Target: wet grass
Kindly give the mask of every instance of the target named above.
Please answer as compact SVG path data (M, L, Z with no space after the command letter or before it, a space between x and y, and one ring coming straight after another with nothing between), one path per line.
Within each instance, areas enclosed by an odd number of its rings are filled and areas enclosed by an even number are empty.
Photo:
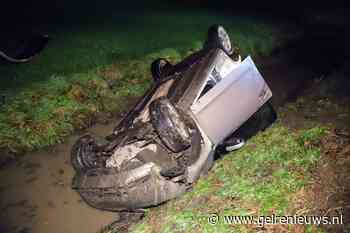
M214 213L220 216L228 215L249 216L272 215L293 215L293 195L305 186L310 176L310 170L316 163L320 155L320 150L317 144L322 137L327 133L327 129L318 127L296 133L293 133L278 122L272 127L261 133L248 142L244 148L236 152L229 154L215 164L208 176L202 177L194 187L192 191L181 197L156 208L150 209L142 223L134 226L132 232L234 232L255 232L257 226L249 225L233 225L225 224L222 218L215 226L208 223L208 216ZM303 231L297 232L323 232L319 229L303 226ZM290 232L294 232L294 226L290 226Z
M158 57L168 57L175 61L181 59L191 50L200 49L206 35L207 28L214 23L224 24L232 38L241 49L243 54L251 54L255 56L266 56L283 42L280 38L279 28L272 24L248 16L242 17L218 14L207 12L184 12L148 12L144 14L118 14L103 18L93 18L89 22L60 25L48 32L54 37L46 49L30 63L18 65L0 65L1 79L1 95L6 95L6 104L1 106L0 119L0 150L6 150L17 153L40 148L60 142L75 130L86 127L103 113L114 113L124 109L125 97L141 95L150 84L151 80L149 66L152 60Z
M0 114L0 148L7 149L15 153L23 152L62 142L65 136L71 134L74 130L89 127L102 114L108 114L111 116L118 112L125 110L128 102L128 98L142 95L150 85L149 66L148 64L158 56L165 57L172 61L179 60L180 56L175 50L166 49L139 59L126 60L116 63L109 67L99 69L85 73L79 73L66 76L53 75L44 82L37 83L21 90L11 101L11 103L3 107L3 111Z

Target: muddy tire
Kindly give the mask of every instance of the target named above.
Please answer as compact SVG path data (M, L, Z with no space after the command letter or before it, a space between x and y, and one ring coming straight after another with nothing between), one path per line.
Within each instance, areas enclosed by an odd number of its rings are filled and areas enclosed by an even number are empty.
M100 151L108 144L108 141L102 138L94 137L90 135L86 135L79 138L73 146L71 152L71 162L73 167L76 171L80 171L92 168L103 167L104 165L104 161L107 159L100 155Z
M270 102L268 102L264 105L263 105L259 112L261 120L260 121L260 130L264 131L266 129L273 123L277 120L277 114L274 108Z
M155 60L154 60L151 65L151 72L154 82L158 83L159 82L165 77L169 74L172 67L171 63L167 60L163 58L159 58Z
M223 50L228 56L232 56L234 53L234 48L232 44L229 36L223 26L219 25L213 25L209 28L206 42L204 44L204 48L207 49L219 48Z
M191 145L191 137L189 127L186 125L183 117L171 102L165 97L162 97L155 100L150 104L150 108L151 122L153 126L157 132L160 138L167 148L176 153L184 150Z

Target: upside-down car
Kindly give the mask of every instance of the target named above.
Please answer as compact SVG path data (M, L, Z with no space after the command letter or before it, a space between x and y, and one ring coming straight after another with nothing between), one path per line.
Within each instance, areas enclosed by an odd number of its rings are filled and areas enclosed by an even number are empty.
M202 49L174 65L164 59L157 59L151 65L153 85L120 122L109 136L102 138L86 135L77 140L72 149L71 160L76 172L72 185L86 202L94 208L113 211L134 211L157 205L180 195L190 189L198 178L211 168L217 155L241 147L248 138L271 125L277 116L269 101L273 94L249 56L242 61L237 48L233 46L225 29L219 25L214 25L209 29L207 38Z

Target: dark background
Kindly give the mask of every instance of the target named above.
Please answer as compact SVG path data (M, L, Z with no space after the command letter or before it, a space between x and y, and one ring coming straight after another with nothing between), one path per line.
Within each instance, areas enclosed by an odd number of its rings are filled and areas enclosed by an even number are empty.
M15 0L2 3L2 23L23 23L34 22L38 20L46 20L50 21L62 19L67 17L72 18L77 18L85 16L90 16L94 14L108 14L111 12L122 12L126 10L147 10L157 8L196 8L207 8L222 11L228 11L233 13L238 12L252 12L269 16L298 20L309 15L314 15L321 11L331 14L342 15L346 15L345 1L341 0L327 1L308 0L302 1L281 0L277 1L269 0L265 1L261 0L240 1L216 0L215 1L209 0L194 0L190 1L184 0L169 0L165 1L153 0L122 1L112 0L99 1L95 0L77 0L73 1L61 0L52 0L54 1L43 0L25 1Z
M23 37L23 34L29 33L33 33L33 28L40 32L40 25L45 25L45 28L54 28L58 25L68 25L78 22L92 22L101 15L113 15L124 14L127 12L139 12L143 14L151 14L153 10L157 10L162 9L166 10L197 9L202 8L212 11L236 15L248 14L275 21L278 25L279 22L290 22L298 26L298 30L300 30L304 33L303 37L293 42L287 46L297 51L299 57L308 57L307 60L317 60L317 66L327 70L331 67L336 66L349 58L350 51L348 44L350 40L348 29L349 23L345 1L341 0L323 1L311 0L297 1L249 0L234 1L222 0L194 0L190 1L186 0L169 0L165 1L155 0L124 1L110 0L101 1L93 0L78 0L74 1L62 0L40 0L26 1L15 0L7 1L1 8L2 12L0 17L1 35L0 41L3 46L14 38Z

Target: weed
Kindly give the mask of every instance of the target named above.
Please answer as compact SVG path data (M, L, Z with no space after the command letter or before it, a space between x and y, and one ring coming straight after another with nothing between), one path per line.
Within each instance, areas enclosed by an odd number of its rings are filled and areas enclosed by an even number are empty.
M319 156L320 152L316 145L309 146L299 143L300 137L311 134L313 139L321 137L325 133L316 133L324 130L316 128L301 133L301 135L292 132L279 123L275 125L251 139L243 149L229 154L217 162L207 177L201 178L191 191L178 199L170 201L162 206L149 210L146 219L140 224L135 226L132 232L247 232L251 232L250 226L240 225L231 225L220 222L215 226L208 224L208 217L212 212L221 215L237 215L241 216L248 215L281 215L294 214L289 212L289 204L293 194L305 186L308 180L310 168L316 161L315 157ZM154 220L161 223L154 228Z

